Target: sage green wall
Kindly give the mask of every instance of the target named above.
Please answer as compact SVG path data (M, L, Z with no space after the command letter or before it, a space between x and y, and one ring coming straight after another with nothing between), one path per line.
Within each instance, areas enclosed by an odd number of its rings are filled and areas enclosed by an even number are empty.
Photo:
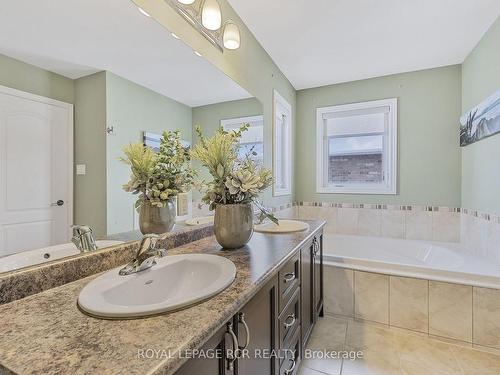
M242 117L262 115L263 108L260 102L255 98L250 98L246 99L238 100L196 107L192 109L193 116L192 120L194 125L198 125L202 127L206 135L211 135L218 129L221 120Z
M319 201L365 203L410 204L460 206L460 151L458 145L458 118L460 114L461 67L457 65L446 67L394 75L304 90L298 91L297 95L296 168L295 173L296 199L300 201ZM316 108L334 105L382 99L398 97L398 144L399 148L398 177L398 195L391 195L316 194Z
M101 72L75 80L75 130L74 134L75 140L75 164L86 164L86 175L75 175L74 180L74 223L90 225L98 237L105 235L107 230L106 215L106 140L105 136L106 120L106 72Z
M256 98L262 103L264 119L264 139L272 139L273 95L274 88L292 105L293 119L293 127L295 124L296 92L294 88L229 4L227 0L219 0L224 19L232 19L239 26L241 34L241 46L237 51L226 50L222 53L208 42L205 38L171 8L167 4L164 0L132 0L139 6L145 10L155 19L168 30L179 36L184 42L203 55L205 59L213 64ZM276 206L292 202L292 195L279 197L272 197L272 192L270 188L263 196L265 204ZM264 151L264 163L267 167L272 168L272 143L267 141Z
M108 213L107 226L108 234L118 233L132 230L134 226L134 204L137 197L122 190L122 185L128 181L130 176L130 167L117 160L122 154L122 148L129 143L142 141L143 131L149 131L160 134L165 130L181 130L183 139L192 140L192 108L182 104L107 71L106 76L106 114L108 126L114 126L115 134L106 136L107 191L107 209Z
M500 133L462 148L462 206L494 214L500 215ZM474 107L500 88L500 17L492 26L480 42L466 59L462 68L462 114Z
M62 76L20 61L0 54L0 85L5 86L34 94L43 96L73 104L74 102L74 80Z

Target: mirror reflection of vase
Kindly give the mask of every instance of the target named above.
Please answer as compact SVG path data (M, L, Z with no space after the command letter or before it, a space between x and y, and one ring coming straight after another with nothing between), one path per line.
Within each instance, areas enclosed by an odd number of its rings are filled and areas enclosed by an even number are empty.
M218 242L224 249L234 249L239 248L248 243L252 236L254 231L253 220L253 212L251 204L218 204L215 209L214 228L215 235Z
M176 209L172 200L168 200L164 207L153 206L148 201L144 201L141 205L139 211L139 222L140 230L143 235L148 234L160 234L170 232L173 228L175 224L176 214Z

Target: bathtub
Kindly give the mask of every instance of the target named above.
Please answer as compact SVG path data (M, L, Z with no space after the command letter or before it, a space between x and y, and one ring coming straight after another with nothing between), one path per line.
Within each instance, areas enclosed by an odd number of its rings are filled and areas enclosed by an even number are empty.
M326 265L384 274L410 277L500 289L500 262L479 257L458 243L437 242L362 236L338 235L324 235L323 241L324 263Z
M67 243L33 250L26 251L6 256L0 258L0 272L5 272L44 263L74 255L80 254L80 252L73 243ZM97 240L96 244L99 250L100 249L123 243L122 241L104 240Z

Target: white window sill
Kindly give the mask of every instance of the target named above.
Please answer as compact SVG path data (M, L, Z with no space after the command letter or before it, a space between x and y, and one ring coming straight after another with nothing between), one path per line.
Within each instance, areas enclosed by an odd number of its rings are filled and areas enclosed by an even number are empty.
M351 187L320 187L316 189L316 193L321 194L356 194L389 195L396 195L397 193L396 189L386 187L382 188L369 188L357 187L359 188Z

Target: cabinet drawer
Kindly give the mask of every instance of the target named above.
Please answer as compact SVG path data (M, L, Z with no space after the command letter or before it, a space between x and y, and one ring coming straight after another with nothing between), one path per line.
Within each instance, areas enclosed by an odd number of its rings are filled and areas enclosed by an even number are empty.
M297 252L282 268L279 272L279 283L280 299L279 310L282 311L289 301L300 284L300 252Z
M297 329L293 336L292 344L284 357L279 370L279 375L294 375L298 373L301 357L300 329Z
M300 325L300 288L297 288L288 305L284 309L278 319L279 323L280 348L289 349L293 344L292 340L295 333Z

